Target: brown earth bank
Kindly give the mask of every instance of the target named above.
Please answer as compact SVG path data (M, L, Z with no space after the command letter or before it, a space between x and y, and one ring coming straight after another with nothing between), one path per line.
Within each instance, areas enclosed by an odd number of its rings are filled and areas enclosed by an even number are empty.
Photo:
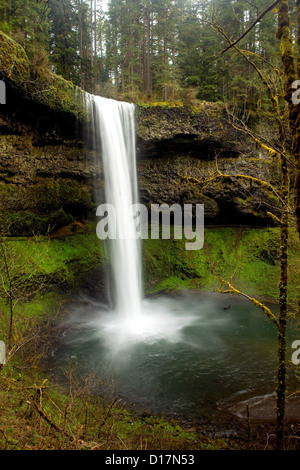
M177 419L182 426L187 429L192 428L196 429L199 434L205 436L210 439L216 440L220 439L225 440L230 448L237 450L276 450L276 419L274 416L274 409L272 405L272 419L265 418L264 414L264 410L260 409L260 414L253 418L251 412L249 417L240 418L234 414L224 411L219 413L212 417L208 417L204 422L199 425L190 423L185 420L179 419L168 415L168 419ZM299 441L300 435L300 421L299 417L290 416L286 419L285 430L285 450L300 450L300 445Z

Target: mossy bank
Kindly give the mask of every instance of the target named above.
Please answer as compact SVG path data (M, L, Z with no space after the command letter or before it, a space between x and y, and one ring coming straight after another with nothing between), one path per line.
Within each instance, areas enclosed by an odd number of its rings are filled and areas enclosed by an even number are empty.
M277 302L278 294L279 264L279 230L275 228L263 229L217 227L205 229L205 240L202 250L185 250L185 240L143 240L142 250L143 276L145 296L164 290L170 292L180 289L195 289L208 292L217 290L222 280L229 281L237 288L249 295L265 301ZM2 242L5 246L8 263L12 264L17 273L16 279L21 277L28 286L28 295L18 303L17 311L21 318L24 312L46 312L42 305L45 300L46 306L50 298L54 308L58 298L65 298L71 293L76 296L81 289L87 289L90 295L96 296L106 303L106 272L109 267L105 247L96 236L95 225L77 226L78 233L74 233L73 225L64 228L52 237L10 238ZM289 300L291 308L296 305L299 293L298 272L299 249L296 236L292 232L289 250ZM2 304L4 311L7 298L2 294ZM38 290L38 294L34 296L35 286L42 286Z
M231 440L227 437L212 438L190 425L181 425L173 420L155 416L147 412L139 416L124 408L114 395L109 400L90 393L98 379L92 376L77 380L69 375L69 394L50 380L45 380L42 374L33 368L29 369L24 366L24 362L14 360L10 367L2 369L0 387L0 450L7 450L119 450L123 451L130 450L183 450L235 450L247 444L245 438Z

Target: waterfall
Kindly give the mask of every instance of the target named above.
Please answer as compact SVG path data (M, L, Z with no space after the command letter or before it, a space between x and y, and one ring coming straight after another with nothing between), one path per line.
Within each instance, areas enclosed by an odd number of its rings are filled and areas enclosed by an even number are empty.
M182 316L181 305L177 300L153 296L153 298L144 298L142 294L141 239L145 214L139 214L137 174L136 168L135 105L84 93L84 99L87 121L85 130L89 141L89 147L95 151L100 173L104 174L104 196L102 189L102 182L95 181L95 195L98 206L96 215L101 217L96 229L99 239L99 224L105 235L102 229L109 220L107 213L110 207L114 208L116 236L103 237L109 254L113 282L109 286L108 292L111 303L109 310L97 309L96 319L84 321L95 326L94 334L104 342L108 352L115 359L121 360L123 356L119 352L128 350L131 346L140 342L154 342L162 340L172 342L180 341L182 329L194 323L195 317L184 310Z
M118 314L131 319L138 317L141 313L141 265L140 242L135 235L136 231L133 217L131 217L129 209L138 202L137 177L136 168L135 131L135 109L133 104L117 101L96 96L90 96L89 100L92 104L93 138L96 145L101 145L103 169L105 182L105 203L113 206L116 214L116 239L109 240L109 248L113 279L114 289L112 297L114 298L114 307Z

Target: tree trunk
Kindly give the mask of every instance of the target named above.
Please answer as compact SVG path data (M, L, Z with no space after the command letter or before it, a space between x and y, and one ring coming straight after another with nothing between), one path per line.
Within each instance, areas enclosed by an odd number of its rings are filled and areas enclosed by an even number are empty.
M296 104L295 128L296 126L294 141L294 153L296 165L295 179L296 199L296 206L297 228L300 239L300 106ZM300 79L300 0L296 0L297 12L297 41L298 51L297 74L297 78ZM299 306L300 308L300 301Z
M288 262L288 211L283 207L281 219L280 240L280 272L279 295L279 306L280 308L278 320L278 358L277 381L277 387L276 391L277 397L277 449L280 450L284 449L284 422L285 412L286 390L286 330L287 308L287 290L288 274L287 270ZM288 172L286 159L281 155L281 196L283 201L288 202L289 184Z
M287 308L287 284L288 278L287 274L288 254L288 213L287 208L283 206L282 210L280 234L280 272L279 295L279 306L280 308L278 322L278 356L277 387L276 391L277 397L277 447L279 450L284 449L284 425L285 409L286 387L286 330ZM285 84L285 99L287 100L289 108L289 125L291 132L295 151L295 133L296 131L294 118L297 111L291 102L292 90L292 84L296 77L296 74L292 41L290 30L290 21L288 0L282 0L278 7L278 24L277 37L281 42L281 47L282 61L284 66ZM288 205L289 199L289 176L286 158L281 154L280 166L281 168L281 199ZM280 139L285 150L285 140L283 127L281 128L280 135Z
M150 97L152 93L151 80L151 16L150 5L148 1L147 3L145 15L145 21L144 42L145 46L144 47L144 65L145 63L144 70L145 70L144 77L144 90L147 97Z
M82 0L80 0L79 15L79 27L80 45L79 43L80 49L80 85L82 89L85 89L85 84L83 66L83 31L82 6Z
M93 86L94 80L93 81L94 63L94 53L93 48L94 50L93 31L93 0L90 0L90 64L91 68L90 77L90 89L91 93L93 90Z
M93 89L94 93L96 93L97 83L97 2L98 1L94 0L94 84Z

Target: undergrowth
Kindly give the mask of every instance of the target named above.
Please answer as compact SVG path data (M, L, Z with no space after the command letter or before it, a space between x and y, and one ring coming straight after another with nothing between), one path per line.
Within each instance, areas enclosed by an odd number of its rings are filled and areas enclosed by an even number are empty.
M220 439L212 440L190 426L185 428L176 422L166 418L154 416L147 412L138 416L124 407L115 395L112 388L111 396L105 399L93 391L102 384L100 378L88 373L85 377L78 378L75 370L71 368L64 370L65 378L63 387L52 383L34 364L32 353L29 361L22 355L14 358L5 365L0 374L0 450L7 450L170 450L233 449L235 445Z

